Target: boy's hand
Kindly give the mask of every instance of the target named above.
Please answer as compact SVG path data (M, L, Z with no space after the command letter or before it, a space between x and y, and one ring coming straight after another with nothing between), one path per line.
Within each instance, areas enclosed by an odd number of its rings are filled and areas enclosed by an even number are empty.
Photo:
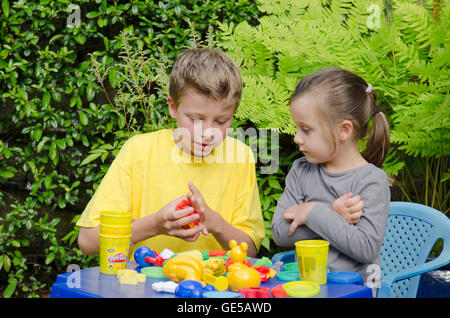
M292 236L298 226L303 225L306 221L308 215L311 210L315 204L315 202L308 202L296 205L295 205L290 208L286 209L283 213L283 217L286 221L291 223L289 230L289 236Z
M208 234L208 228L210 228L211 222L212 210L208 206L200 192L191 181L190 183L189 181L188 186L191 192L187 194L188 199L193 207L200 217L200 221L198 227L200 227L203 234L206 235Z
M362 200L360 195L353 197L351 192L342 196L337 199L332 203L331 208L344 218L349 224L354 224L358 223L363 213L364 201Z
M180 210L176 210L177 205L183 200L187 200L186 196L182 196L172 201L157 212L157 222L158 232L161 234L165 234L181 238L187 241L196 241L200 233L201 227L198 226L193 228L185 229L181 227L186 226L190 223L200 219L200 215L196 213L189 215L195 210L191 207L186 207Z

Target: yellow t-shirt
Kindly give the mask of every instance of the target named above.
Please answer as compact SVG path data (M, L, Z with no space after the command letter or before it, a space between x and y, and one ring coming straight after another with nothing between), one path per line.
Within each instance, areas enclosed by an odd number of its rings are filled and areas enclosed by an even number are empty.
M174 142L172 129L165 129L156 132L138 135L131 138L125 143L110 167L77 223L80 227L95 227L100 225L100 211L131 211L134 219L138 219L156 212L173 200L188 193L188 182L192 181L199 190L210 208L219 213L229 223L248 234L258 250L265 234L255 173L255 166L253 154L249 147L234 138L226 137L222 143L216 146L210 156L203 158L194 157L181 151ZM137 246L146 245L159 253L166 247L175 252L197 249L201 251L223 250L212 234L202 235L194 242L188 242L182 239L166 235L159 235L138 243L130 251L131 256Z

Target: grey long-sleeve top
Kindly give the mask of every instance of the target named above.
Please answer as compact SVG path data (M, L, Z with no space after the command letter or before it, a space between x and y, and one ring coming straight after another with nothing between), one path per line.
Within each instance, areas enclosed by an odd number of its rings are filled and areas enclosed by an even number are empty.
M328 258L328 267L330 271L353 271L362 273L365 282L369 273L365 271L369 264L376 264L381 265L380 250L384 237L390 202L390 191L386 174L383 170L371 164L367 164L358 168L339 173L332 173L325 170L322 164L310 164L304 157L294 161L285 181L285 189L278 202L272 221L272 234L276 244L287 247L293 246L296 241L312 239L323 239L330 243ZM363 214L359 222L354 225L347 223L338 213L331 209L331 204L339 197L350 192L355 196L359 194L364 202ZM288 235L290 224L283 219L282 215L285 210L295 205L312 201L316 202L308 216L305 224L298 227L292 236Z

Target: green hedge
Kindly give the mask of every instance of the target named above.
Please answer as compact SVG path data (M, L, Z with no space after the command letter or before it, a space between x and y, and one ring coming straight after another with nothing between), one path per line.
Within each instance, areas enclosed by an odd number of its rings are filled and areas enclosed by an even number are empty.
M242 21L257 22L258 12L253 1L196 1L192 0L130 1L83 0L79 1L23 1L1 0L0 27L0 100L2 107L0 120L0 291L5 297L18 296L40 296L48 288L58 272L65 271L68 264L74 263L83 267L97 263L96 257L84 257L76 247L77 229L73 230L75 218L81 212L123 141L133 133L155 129L172 124L167 118L163 88L155 81L148 93L152 96L151 114L143 114L140 109L131 105L135 110L134 118L126 117L133 129L125 130L124 122L106 98L106 93L114 100L121 77L113 77L122 71L119 66L124 61L119 55L124 52L124 40L133 52L140 52L151 65L149 72L155 75L156 70L164 70L168 73L172 61L185 47L196 45L192 42L205 40L216 32L216 21L225 21L236 24ZM105 91L99 83L93 65L94 60L110 70L105 79ZM98 151L97 160L81 163L89 155L89 151ZM154 119L155 125L145 126L146 117Z

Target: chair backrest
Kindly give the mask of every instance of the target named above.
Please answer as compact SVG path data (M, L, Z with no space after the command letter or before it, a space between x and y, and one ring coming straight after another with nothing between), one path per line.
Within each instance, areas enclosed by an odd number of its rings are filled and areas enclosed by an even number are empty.
M386 229L385 236L381 250L381 258L382 264L381 268L382 280L388 276L397 272L425 263L434 245L439 238L448 238L449 219L444 214L437 210L430 207L415 203L405 202L391 202L389 215ZM420 279L420 275L400 280L392 284L390 292L390 297L416 297L418 287Z

